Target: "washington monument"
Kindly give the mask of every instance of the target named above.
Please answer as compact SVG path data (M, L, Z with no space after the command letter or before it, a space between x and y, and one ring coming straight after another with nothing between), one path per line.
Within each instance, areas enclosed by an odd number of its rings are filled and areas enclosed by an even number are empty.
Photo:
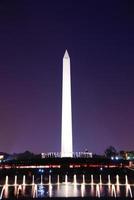
M72 131L72 114L71 97L71 80L70 63L70 58L68 53L66 49L63 59L63 63L62 86L62 116L61 133L61 157L71 157L73 156Z

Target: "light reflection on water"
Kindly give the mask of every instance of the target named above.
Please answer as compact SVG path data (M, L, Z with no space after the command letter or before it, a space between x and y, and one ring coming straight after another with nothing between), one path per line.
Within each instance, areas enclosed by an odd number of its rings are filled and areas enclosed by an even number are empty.
M69 182L68 183L64 182L65 183L55 184L49 184L43 185L43 184L28 186L24 185L26 186L21 185L17 186L17 188L16 190L16 186L12 186L8 187L6 185L4 189L3 196L4 198L8 198L11 194L11 190L12 191L18 190L17 191L17 197L23 196L28 197L34 197L32 198L39 197L39 198L46 197L105 197L103 196L112 197L110 196L117 197L119 196L124 197L132 197L134 193L134 185L133 187L132 185L130 189L130 185L125 186L121 185L111 184L110 186L108 185L93 184L86 184L80 183L82 184L76 184ZM2 192L2 187L1 190Z
M132 184L132 180L128 179L127 175L126 174L123 180L117 173L117 175L113 177L109 175L104 179L101 174L97 177L99 178L97 180L94 175L91 174L88 178L88 180L84 173L81 177L77 177L79 176L75 174L72 176L72 181L69 180L71 180L69 176L67 174L63 176L63 180L58 174L54 179L50 173L46 178L48 179L44 179L43 175L41 174L40 178L37 177L37 179L33 174L29 180L24 174L20 180L16 175L12 180L15 182L10 181L8 176L6 176L4 180L3 185L0 185L0 199L4 198L15 197L34 197L32 198L40 197L38 198L47 197L131 197L131 199L134 195L134 184Z

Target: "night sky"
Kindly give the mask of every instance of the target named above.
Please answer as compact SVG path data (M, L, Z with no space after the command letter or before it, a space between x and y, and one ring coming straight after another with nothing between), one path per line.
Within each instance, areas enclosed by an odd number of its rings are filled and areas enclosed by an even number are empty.
M90 151L96 153L102 153L109 145L113 145L117 150L134 150L134 4L132 1L114 0L108 1L92 0L81 0L77 1L73 0L35 0L15 0L9 1L1 0L0 3L0 151L5 151L10 153L28 150L35 152L60 151L61 113L62 58L67 48L71 59L72 83L73 128L74 151L82 151L86 148Z

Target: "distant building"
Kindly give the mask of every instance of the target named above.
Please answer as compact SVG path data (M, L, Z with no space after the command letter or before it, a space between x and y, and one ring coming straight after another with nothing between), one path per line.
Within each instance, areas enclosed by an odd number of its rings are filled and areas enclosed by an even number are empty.
M0 162L1 162L7 159L9 155L7 153L1 152L0 153Z
M73 152L72 156L74 157L72 158L81 158L79 157L84 158L92 158L93 156L92 152L84 151L86 152ZM50 152L46 153L41 153L41 157L42 159L47 158L58 158L62 157L61 154L62 153L56 152Z
M120 151L119 155L123 158L121 159L130 160L134 160L134 151Z

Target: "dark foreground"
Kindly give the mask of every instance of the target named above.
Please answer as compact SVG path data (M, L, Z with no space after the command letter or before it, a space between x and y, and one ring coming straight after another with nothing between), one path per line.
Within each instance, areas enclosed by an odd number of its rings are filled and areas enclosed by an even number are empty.
M99 197L101 198L93 197L50 197L52 198L48 197L46 198L34 198L34 200L82 200L80 199L85 200L133 200L133 198L127 197L115 197L117 198L113 197ZM21 198L15 198L1 199L4 200L33 200L33 198L27 198L21 197L23 198L19 197Z

